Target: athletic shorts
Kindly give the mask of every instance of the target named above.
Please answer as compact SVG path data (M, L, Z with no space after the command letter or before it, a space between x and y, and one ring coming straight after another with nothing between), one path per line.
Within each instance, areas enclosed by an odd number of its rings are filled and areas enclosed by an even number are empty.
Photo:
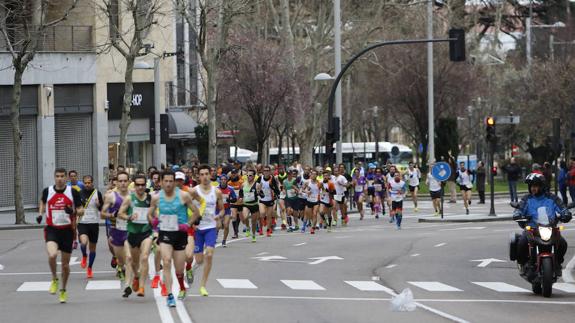
M188 242L187 239L188 236L186 231L163 231L159 230L159 236L158 240L160 244L163 243L171 245L175 251L180 251L185 250Z
M370 196L374 196L375 194L375 187L368 187L367 189L369 197Z
M243 206L241 205L233 205L229 206L233 209L237 209L240 212L242 212L243 208Z
M417 186L413 186L409 185L409 190L410 192L414 192L416 187L417 188L419 189L419 185Z
M437 199L441 198L441 192L440 190L438 191L430 191L430 195L432 199Z
M337 204L342 205L346 204L347 197L348 196L344 195L343 194L342 199L341 201L336 201Z
M380 190L382 191L375 192L376 195L382 199L384 199L385 195L386 197L386 191L384 190Z
M285 208L292 208L293 210L292 204L293 200L291 199L286 198L284 201L284 204Z
M225 208L224 212L224 216L231 216L231 208Z
M363 192L354 192L354 201L356 202L358 201L360 196L362 196Z
M121 247L124 246L124 243L127 239L127 231L118 230L118 229L111 227L109 231L110 239L112 245L117 247Z
M460 190L463 191L468 191L472 189L470 188L469 188L465 185L460 185Z
M74 237L74 233L72 229L68 228L60 229L50 226L46 226L44 229L44 233L45 241L47 242L51 241L57 243L58 249L62 252L68 253L72 253L72 248Z
M217 237L217 228L209 228L211 229L200 230L196 230L195 236L195 240L194 253L203 253L204 247L208 247L215 248L216 241Z
M267 207L272 207L274 206L274 202L273 200L271 201L259 201L259 203L265 205Z
M305 207L306 206L308 208L314 208L314 207L319 205L319 202L314 202L306 201Z
M320 201L320 204L326 206L324 207L331 208L332 206L332 204L330 203L325 203L327 202Z
M296 211L304 211L307 203L307 199L298 198L297 200Z
M189 227L187 231L187 235L193 237L195 237L195 231L196 233L195 227L196 226L193 225L189 226Z
M152 231L147 231L149 232L133 233L128 233L128 235L127 240L131 247L134 248L139 248L141 247L141 243L147 238L152 237Z
M248 209L248 210L251 214L258 213L259 211L259 207L256 203L256 205L244 205L243 207Z
M403 201L392 201L392 210L402 210L403 206Z
M83 235L87 235L88 237L89 242L92 243L96 244L98 242L99 230L99 225L98 223L88 224L79 223L77 228L80 236Z

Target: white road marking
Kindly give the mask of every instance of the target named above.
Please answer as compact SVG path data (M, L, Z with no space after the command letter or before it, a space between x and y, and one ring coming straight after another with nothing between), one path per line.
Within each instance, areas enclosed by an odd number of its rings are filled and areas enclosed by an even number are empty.
M313 265L319 264L325 262L329 260L341 260L345 259L337 256L324 256L326 257L323 257L307 258L311 260L316 260L308 264Z
M575 293L575 285L570 283L555 283L554 285L553 283L553 288L569 293Z
M385 291L388 289L387 288L379 284L372 281L346 281L344 282L352 286L361 291Z
M372 276L371 280L372 279L374 281L380 281L380 277L378 276Z
M388 265L384 268L389 269L396 267L398 265L396 264L392 264Z
M0 266L0 270L4 270L4 267L1 263Z
M262 252L260 253L259 253L255 256L262 256L268 254L268 252Z
M411 257L417 257L421 255L418 253L414 254L412 254Z
M304 242L302 243L295 244L292 246L300 246L305 245L308 243Z
M447 243L440 243L438 244L437 244L433 247L437 247L435 248L440 247L447 245L445 244Z
M217 279L217 280L223 288L238 289L257 289L257 286L253 284L250 280L246 279Z
M472 260L469 261L473 262L481 262L476 266L482 268L487 267L490 263L495 262L506 262L505 260L501 260L493 258L489 258L488 259L484 259Z
M435 282L431 281L433 282L407 282L410 284L431 292L445 292L462 291L462 290L442 283L440 282Z
M530 293L532 291L502 282L471 282L474 284L493 290L499 292L526 292Z
M325 290L325 288L323 287L311 280L281 280L282 284L283 283L290 288L294 290Z
M481 230L487 228L485 227L463 227L459 228L443 229L442 229L438 231L451 231L468 230Z
M38 291L48 291L50 287L51 282L47 282L25 282L15 291L19 292Z
M117 290L121 289L121 282L118 280L102 280L100 281L97 280L93 281L89 281L84 289L89 290Z
M572 275L572 272L575 266L575 255L568 263L565 268L562 272L563 281L567 283L575 283L575 280Z
M178 293L180 288L176 278L175 266L171 265L171 272L173 280L172 287L172 294L175 296L176 300L176 311L182 323L192 323L192 321L190 317L182 300L179 300L176 296Z
M78 257L71 257L69 263L70 266L75 265L77 265L81 263L80 261L77 261ZM56 263L59 265L63 264L59 261Z
M152 289L157 309L162 323L174 323L174 321L168 306L167 305L166 300L161 294L161 290L158 285L158 288ZM149 268L155 268L154 258L154 254L152 252L148 258Z

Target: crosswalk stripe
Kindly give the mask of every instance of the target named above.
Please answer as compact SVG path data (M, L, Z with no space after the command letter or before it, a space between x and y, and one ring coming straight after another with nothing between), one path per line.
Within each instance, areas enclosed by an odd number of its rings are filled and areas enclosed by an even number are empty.
M493 290L499 292L530 292L529 290L512 285L506 283L500 282L471 282L474 284Z
M50 287L51 282L24 282L17 290L18 292L37 291L48 291Z
M553 286L553 288L569 293L575 293L575 286L574 284L566 283L555 283Z
M118 290L121 288L121 284L119 280L103 280L97 281L89 281L84 289L89 290Z
M389 290L386 287L372 281L346 281L344 282L356 288L361 291L385 291Z
M313 281L309 280L281 280L281 282L290 288L294 290L324 290L326 289Z
M407 282L410 284L426 290L428 291L437 292L447 292L458 291L462 291L462 290L442 283L440 282L436 282L430 281L432 282Z
M246 279L217 279L217 280L223 288L238 289L257 289L257 286L253 284L250 280Z

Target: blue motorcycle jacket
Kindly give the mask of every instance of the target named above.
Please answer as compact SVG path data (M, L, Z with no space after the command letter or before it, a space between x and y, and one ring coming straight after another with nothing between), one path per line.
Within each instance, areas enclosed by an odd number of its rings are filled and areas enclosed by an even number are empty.
M556 221L558 215L560 215L563 222L569 222L564 220L564 215L570 213L561 200L557 196L550 193L545 193L538 196L529 194L525 195L521 200L519 204L519 208L514 212L514 218L517 216L523 216L527 217L527 225L534 227L538 226L538 218L540 213L549 215L549 222L552 223ZM541 207L544 209L540 211Z

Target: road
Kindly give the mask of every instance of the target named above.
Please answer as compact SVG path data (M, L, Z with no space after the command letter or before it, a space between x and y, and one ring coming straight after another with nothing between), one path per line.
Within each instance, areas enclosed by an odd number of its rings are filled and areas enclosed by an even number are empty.
M60 322L64 319L76 322L136 321L141 322L329 322L488 322L544 321L572 322L575 309L575 285L572 271L567 270L550 299L532 295L529 284L519 277L515 264L508 261L508 234L518 229L514 223L504 222L474 223L417 223L417 216L430 215L430 202L423 202L418 214L413 213L411 203L407 201L403 229L398 231L384 219L375 220L368 215L362 222L353 214L350 226L328 233L323 229L316 235L280 232L269 238L261 237L255 244L244 238L231 241L227 248L216 248L214 267L207 286L210 297L200 297L197 282L192 285L188 297L174 309L167 309L164 298L148 289L145 298L122 298L120 287L109 264L110 256L103 243L99 245L94 279L88 282L79 264L72 264L68 304L58 304L57 296L48 295L46 283L50 280L41 229L0 231L0 306L4 322L32 322L41 318L43 322ZM390 299L407 288L411 289L418 306L413 312L393 312L390 305ZM575 226L569 223L563 233L569 243L575 245ZM565 264L575 265L575 248L570 245ZM471 214L487 213L487 206L472 205ZM448 214L462 213L461 204L448 205ZM503 212L510 212L503 199L498 201L497 208ZM77 249L72 256L81 257Z

